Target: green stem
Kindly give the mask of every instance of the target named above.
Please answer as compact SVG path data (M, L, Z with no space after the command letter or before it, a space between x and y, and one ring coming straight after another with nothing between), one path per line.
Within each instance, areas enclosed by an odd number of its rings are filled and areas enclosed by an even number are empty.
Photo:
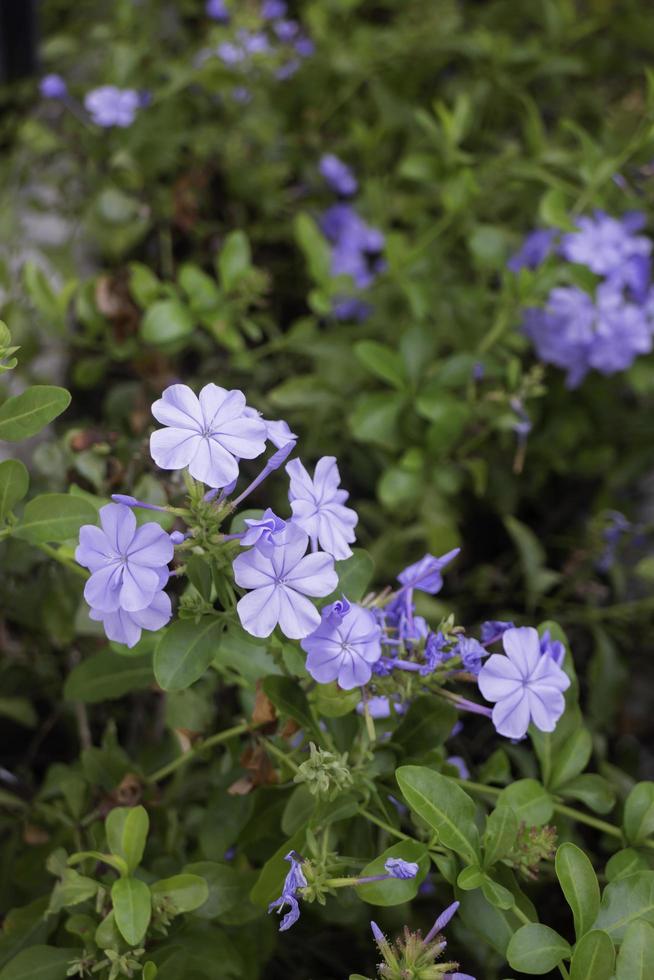
M528 925L532 924L532 920L530 920L526 914L521 910L517 904L514 904L510 909L523 924Z
M361 810L360 815L375 824L388 833L402 840L413 840L413 838L394 828L390 825L366 810Z
M190 750L156 771L146 778L148 783L156 783L167 777L206 750L234 738L247 733L258 727L249 723L243 723L218 733L194 745Z
M80 566L72 559L65 555L61 554L60 550L55 548L48 544L40 543L38 546L45 554L57 561L76 574L86 580L88 577L88 572Z
M562 962L558 966L560 972L563 978L566 978L566 980L569 980L570 975L567 969Z
M265 744L267 751L269 751L278 759L285 764L287 764L296 774L299 770L299 766L285 753L279 749L268 739L264 739Z

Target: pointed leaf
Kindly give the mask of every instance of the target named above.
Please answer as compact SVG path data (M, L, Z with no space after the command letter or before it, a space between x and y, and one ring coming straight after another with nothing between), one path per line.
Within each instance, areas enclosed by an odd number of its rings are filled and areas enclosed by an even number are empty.
M0 407L0 440L17 441L32 437L64 411L70 403L72 395L65 389L57 386L37 385L29 388L23 393L8 398Z
M178 621L163 634L155 650L154 659L154 671L157 682L165 690L181 690L188 687L200 678L208 668L216 655L223 631L222 621L207 615L197 623L187 620Z
M440 843L459 854L469 864L479 863L480 858L479 833L474 819L476 810L475 803L458 785L448 778L425 767L403 766L397 770L396 777L404 797L411 808L438 834Z
M20 460L8 459L0 463L0 521L4 521L7 516L12 510L15 504L24 498L27 493L29 485L29 474L24 464Z
M12 531L15 536L35 544L59 542L74 538L78 535L80 527L85 524L97 524L97 512L91 503L83 498L70 494L52 493L38 496L28 502L24 510L21 522Z

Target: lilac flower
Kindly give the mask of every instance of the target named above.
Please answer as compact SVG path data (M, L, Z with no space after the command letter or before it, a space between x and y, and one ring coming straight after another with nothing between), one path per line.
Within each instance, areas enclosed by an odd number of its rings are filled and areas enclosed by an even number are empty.
M385 869L391 877L404 880L415 878L419 871L419 865L414 862L407 862L400 858L394 858L392 857L387 859L384 865Z
M150 522L137 527L135 515L128 506L112 503L101 508L99 512L101 528L85 524L80 530L80 539L75 555L77 562L90 570L91 574L85 585L84 596L88 604L98 612L111 613L121 609L130 613L144 610L152 604L155 596L167 582L169 574L167 564L171 561L174 551L169 535L156 523Z
M298 35L300 27L297 21L293 20L277 20L273 26L273 30L281 42L290 42Z
M85 96L84 104L92 119L95 124L104 128L115 127L125 128L131 126L134 121L137 111L140 105L140 95L136 90L128 89L121 89L112 85L105 85L91 91Z
M280 66L275 72L275 77L280 81L284 81L292 77L297 72L300 67L300 61L296 58L292 58Z
M192 476L213 488L225 487L238 477L238 460L255 458L265 451L266 427L262 420L246 415L245 397L239 389L230 391L210 383L203 387L198 398L187 385L177 384L168 387L152 407L153 416L167 427L156 431L151 435L150 450L155 463L163 469L182 469L187 466Z
M226 0L207 0L205 7L206 16L220 23L228 23L230 18L229 10L225 1Z
M591 271L599 275L610 275L618 270L634 256L649 256L653 246L648 238L634 234L644 226L644 215L637 213L628 214L622 219L615 219L601 211L596 211L594 217L580 217L577 222L578 231L562 236L561 253L569 261L587 266Z
M507 266L511 271L516 272L525 267L533 269L542 263L554 249L556 239L559 233L553 229L538 229L527 235L519 251L509 259Z
M251 91L244 86L237 86L232 89L231 94L232 98L236 103L244 105L249 103L253 97Z
M249 417L259 419L263 422L266 427L266 436L279 450L290 442L297 441L297 435L291 431L287 423L282 420L266 420L259 411L252 407L246 406L244 414Z
M325 597L337 587L338 579L331 556L322 552L306 555L308 535L294 524L288 524L285 530L276 534L271 554L265 554L257 547L235 557L233 568L237 585L250 591L238 601L237 610L242 626L253 636L268 637L278 623L285 636L294 639L300 639L309 635L320 623L320 614L306 596Z
M65 80L58 74L52 73L45 76L40 80L39 87L40 93L42 97L56 100L65 98L68 92Z
M287 3L283 0L263 0L261 8L261 15L264 20L272 20L284 17L287 11Z
M476 639L469 637L461 637L458 641L452 653L461 657L464 668L475 675L479 674L483 657L487 656L487 651Z
M470 772L464 759L459 756L448 756L446 762L455 768L458 772L461 779L468 780L470 779Z
M307 887L307 881L301 867L302 859L296 852L292 851L285 856L285 860L291 864L291 868L288 873L283 884L281 896L268 905L268 914L275 908L280 913L286 904L290 909L283 918L281 922L279 931L286 931L300 918L299 904L296 897L298 889Z
M376 719L383 719L391 717L391 703L388 697L380 696L368 698L367 702L360 702L357 706L356 710L358 714L363 715L366 709L371 718Z
M367 225L351 205L340 203L332 206L322 215L320 223L324 235L332 245L331 272L334 277L346 276L352 279L355 287L359 290L367 289L385 266L380 254L384 247L384 236L379 230ZM357 297L342 296L337 298L335 305L335 315L340 319L363 319L368 311Z
M552 732L565 708L563 693L570 685L570 680L552 657L541 653L541 642L537 631L533 627L509 629L504 633L502 639L506 657L496 654L492 655L481 669L478 678L480 691L488 701L496 702L492 712L492 719L498 733L507 737L519 739L526 734L530 721L541 731Z
M460 901L455 901L449 906L438 916L429 932L424 939L425 944L431 942L449 923L460 906Z
M338 682L341 688L349 690L369 682L372 672L372 665L381 657L381 629L371 611L360 606L350 604L343 614L335 613L333 606L327 606L322 612L322 620L316 629L302 641L301 647L307 654L306 668L313 678L320 683Z
M299 459L294 459L285 466L290 479L289 498L293 515L293 522L303 529L310 537L314 548L318 542L323 550L340 560L350 557L352 553L349 544L355 540L354 528L359 518L353 509L343 506L349 495L347 491L340 489L340 476L335 457L327 456L321 458L316 465L313 480Z
M150 604L143 609L130 612L121 608L111 612L101 611L97 609L91 608L89 613L90 619L102 622L107 636L112 641L124 644L131 648L140 640L142 629L156 631L168 623L172 615L171 601L168 595L162 591L158 591L154 596Z
M350 298L340 298L335 301L332 310L332 314L338 321L346 321L363 322L369 317L373 309L371 305L355 297Z
M319 169L321 174L330 188L337 193L346 196L350 196L356 193L358 186L357 181L351 169L336 156L333 154L326 154L322 156L319 165Z
M541 655L549 656L561 668L565 655L565 645L560 641L553 640L549 630L545 630L540 640L540 649Z
M238 32L237 36L244 52L249 55L264 54L270 52L270 43L265 33L259 31L255 32L248 31L243 29Z
M459 554L461 548L456 548L442 556L438 557L428 554L418 561L404 569L398 576L398 580L408 589L417 589L433 595L437 594L442 587L443 583L441 572L443 568Z
M506 621L486 621L481 624L481 640L482 644L486 645L490 644L499 639L507 629L514 628L514 623Z
M244 61L246 57L246 53L243 48L229 41L224 41L219 44L216 49L216 54L223 63L231 67L236 65Z
M438 633L430 632L427 638L424 651L424 657L425 663L420 666L420 674L425 675L431 673L447 659L448 659L454 654L444 649L448 642L440 630Z
M301 36L293 42L293 47L295 51L300 57L307 58L312 57L315 53L316 47L314 41L310 38L306 36Z
M271 556L274 548L276 535L287 527L287 523L276 515L269 507L259 519L247 519L243 522L247 525L247 530L243 535L240 542L242 546L247 547L256 546L264 555Z

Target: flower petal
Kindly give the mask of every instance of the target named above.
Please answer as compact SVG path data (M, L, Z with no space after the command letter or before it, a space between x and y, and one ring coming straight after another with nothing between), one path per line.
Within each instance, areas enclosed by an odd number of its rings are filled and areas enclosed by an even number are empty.
M242 588L251 589L258 589L273 585L275 578L275 573L269 557L256 547L239 555L232 561L236 584Z
M142 610L151 604L159 585L159 573L153 569L145 566L127 564L124 568L122 584L120 592L120 606L128 612Z
M527 689L531 716L535 726L543 732L552 732L565 709L565 700L560 691L550 688L530 685Z
M237 419L227 421L218 425L213 429L212 438L217 441L228 451L240 459L253 459L265 452L267 431L264 420L243 416Z
M208 383L200 391L199 398L205 430L214 430L220 428L220 423L242 416L246 406L246 400L243 392L237 389L233 390L228 390L213 383Z
M154 461L160 468L169 470L182 469L188 466L196 454L203 440L197 432L192 432L188 429L176 427L157 430L150 435L150 453Z
M104 506L98 510L102 527L111 545L115 550L117 554L124 554L136 531L136 519L131 509L123 504L112 503Z
M242 627L251 635L258 637L267 637L272 633L278 621L279 615L279 589L271 584L265 587L256 589L248 593L240 599L237 605L237 610Z
M112 612L120 606L120 593L122 581L122 566L117 562L105 566L92 573L84 586L84 597L87 603L96 610L103 612Z
M333 557L322 552L318 552L304 557L290 570L284 576L285 583L293 589L306 595L317 597L323 597L328 595L338 587L338 576L334 567Z
M142 628L153 631L156 631L168 623L172 615L172 609L170 597L164 592L157 592L149 606L144 609L133 612L129 614L135 624Z
M75 553L75 558L78 563L94 572L115 559L115 555L110 542L103 530L93 525L85 525L80 528L79 543Z
M528 679L538 664L541 656L540 651L540 640L537 630L532 627L521 627L507 630L503 633L502 640L505 652L518 669L524 679Z
M148 522L138 528L127 551L129 562L147 566L157 567L165 565L172 560L174 553L174 547L169 536L160 525L154 522Z
M508 657L493 653L482 667L478 676L479 689L486 700L491 701L498 701L510 695L518 688L522 688L523 680L518 668Z
M213 488L220 488L226 486L238 478L238 465L233 456L214 439L204 437L198 440L196 452L188 467L192 476Z
M517 690L512 694L498 702L493 709L492 714L493 723L498 733L506 737L518 739L523 737L527 731L530 719L529 702L526 691L521 688Z
M313 604L302 595L291 588L280 586L278 590L280 603L279 618L280 630L290 639L301 639L311 634L320 623L320 614Z
M153 403L151 410L155 418L164 425L182 429L191 430L198 433L202 431L203 416L197 396L187 385L179 384L174 384L165 389L161 398Z

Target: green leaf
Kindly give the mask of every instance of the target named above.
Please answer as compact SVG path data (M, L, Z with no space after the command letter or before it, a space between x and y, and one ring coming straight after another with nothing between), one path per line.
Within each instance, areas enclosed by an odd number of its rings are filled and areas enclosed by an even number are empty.
M637 921L630 924L625 933L616 961L616 980L651 980L654 975L654 928L645 921Z
M406 377L402 360L398 353L386 345L373 341L364 340L354 344L354 353L358 360L375 376L401 390L406 386Z
M478 865L469 865L461 870L456 879L457 886L462 890L467 891L480 888L484 878L484 872Z
M512 808L518 820L523 822L528 826L542 826L550 820L554 811L554 806L552 798L538 781L533 779L523 779L515 782L504 789L500 794L497 801L497 805L505 805Z
M654 871L642 871L612 880L604 889L599 913L592 928L605 930L616 944L622 942L628 926L637 919L643 919L654 925Z
M600 889L593 866L587 855L573 843L567 842L558 847L555 860L555 870L564 895L573 913L576 939L578 940L589 931L598 914L600 902Z
M195 264L187 263L179 269L178 281L187 298L191 310L198 316L217 310L221 304L222 298L221 293L215 280Z
M430 861L426 846L416 841L401 841L388 848L360 871L360 877L365 877L385 874L384 864L389 858L394 857L410 862L418 863L420 870L414 879L391 879L357 886L355 890L358 896L368 904L387 907L404 903L414 898L429 869Z
M294 224L295 237L305 256L311 277L317 285L322 285L329 283L331 276L331 249L329 244L314 220L307 213L301 213L296 216Z
M354 711L361 699L361 693L359 688L349 691L345 691L334 682L327 684L318 684L310 694L311 702L321 717L335 718L342 717Z
M472 799L454 782L442 775L424 767L404 766L397 770L396 777L404 797L412 810L420 816L438 834L439 842L457 853L469 864L479 863L480 857L479 833L474 819L476 808Z
M577 944L572 958L570 972L570 980L612 980L615 962L615 951L610 938L606 933L600 930L593 930L586 933Z
M608 780L596 773L584 773L558 787L557 793L563 797L580 801L590 809L600 814L605 814L611 811L615 805L615 792Z
M412 703L392 736L393 743L399 744L407 755L421 755L433 749L444 742L451 732L458 716L455 707L434 695L425 694L417 697Z
M429 445L433 452L443 453L449 449L460 436L470 417L470 410L468 406L450 394L444 392L441 386L437 385L434 389L424 390L416 399L415 407L418 414L431 422L429 433Z
M227 236L217 258L217 267L221 284L225 292L231 292L241 279L249 270L251 266L251 254L250 245L246 234L240 230L235 230Z
M33 436L67 409L71 399L70 393L64 388L53 386L36 385L29 388L23 393L8 398L0 407L0 441L19 441Z
M201 907L207 900L209 896L209 889L206 879L199 875L186 873L159 880L150 886L152 895L158 898L162 898L173 905L177 913L184 913L193 911Z
M77 496L59 493L52 493L39 496L29 501L24 510L20 524L12 530L15 536L28 541L33 544L39 544L64 541L77 536L80 528L84 524L97 524L97 510L86 500Z
M621 877L625 877L638 871L645 871L650 870L648 862L645 856L632 848L626 848L615 853L608 861L605 869L607 880L612 881Z
M129 269L129 289L136 302L143 308L150 306L160 296L162 289L162 284L157 277L148 266L138 262L131 262L128 267Z
M127 658L119 654L107 651L92 655L75 667L69 675L64 686L64 698L68 701L79 701L90 704L118 698L137 690L142 690L152 686L154 679L150 655Z
M374 561L368 552L360 548L354 548L351 558L335 562L335 567L339 580L338 588L334 594L339 596L343 594L352 602L359 602L364 596L372 580L374 572Z
M533 531L514 517L506 516L504 522L508 532L513 540L519 555L524 573L527 603L529 609L534 606L538 598L549 590L560 578L559 574L545 568L545 551L539 539Z
M126 942L132 946L136 946L140 944L144 937L151 919L151 897L150 890L146 883L138 879L126 877L116 880L111 889L111 896L116 926Z
M83 876L71 868L66 868L60 880L55 886L51 895L48 907L48 914L54 914L65 908L72 907L95 896L100 886L98 882L88 877Z
M33 261L27 261L23 268L23 279L26 291L37 310L45 317L59 320L60 312L57 300L57 296L44 270Z
M197 907L195 915L202 919L214 919L224 915L241 904L247 902L247 892L251 884L251 878L242 871L221 862L201 861L186 866L184 870L185 874L179 877L199 877L203 882L207 890L205 899L201 906Z
M481 891L488 902L495 907L504 910L509 910L516 904L514 895L510 890L494 880L490 875L483 875L481 883Z
M571 206L563 191L557 187L552 187L546 191L539 204L539 215L541 220L545 225L571 232L575 231L576 227L570 218Z
M592 739L589 731L583 727L576 730L562 745L558 746L555 752L552 767L551 778L547 787L556 790L581 773L588 763L592 750Z
M396 448L398 441L398 419L405 402L404 396L398 393L380 392L362 394L357 400L348 418L350 429L355 439L365 443L370 443L392 449Z
M15 504L24 498L29 488L29 475L26 467L20 460L8 459L0 463L0 521L4 521L13 508Z
M220 620L208 615L196 623L186 620L178 621L163 634L155 650L154 657L154 673L158 684L165 690L181 690L188 687L200 678L209 667L217 653L223 631L223 626Z
M105 830L109 847L112 854L123 858L126 862L129 874L133 873L141 862L146 844L149 827L149 816L144 807L139 805L135 807L117 807L110 811L105 822Z
M507 959L512 968L533 975L542 975L550 972L565 958L570 956L570 947L566 940L548 926L536 923L531 923L521 927L514 935L509 943L507 951Z
M512 936L521 923L512 909L500 909L490 904L484 896L480 888L459 894L461 904L460 911L464 924L505 959L507 948Z
M654 782L644 781L636 784L630 792L625 802L623 821L623 827L626 838L631 844L638 844L654 833Z
M59 948L43 945L35 945L18 953L0 972L0 980L66 980L68 966L71 960L79 955L79 948Z
M166 344L180 340L190 335L194 328L194 319L188 307L178 300L170 299L156 301L147 310L141 322L140 333L142 340L151 344Z
M482 839L482 845L484 856L483 867L489 868L508 854L512 850L516 840L519 828L519 821L512 808L507 806L499 805L488 817L485 830Z
M290 717L299 723L303 729L316 732L316 725L311 713L308 701L304 692L297 682L289 678L279 675L272 675L265 678L262 683L264 693L281 713Z

